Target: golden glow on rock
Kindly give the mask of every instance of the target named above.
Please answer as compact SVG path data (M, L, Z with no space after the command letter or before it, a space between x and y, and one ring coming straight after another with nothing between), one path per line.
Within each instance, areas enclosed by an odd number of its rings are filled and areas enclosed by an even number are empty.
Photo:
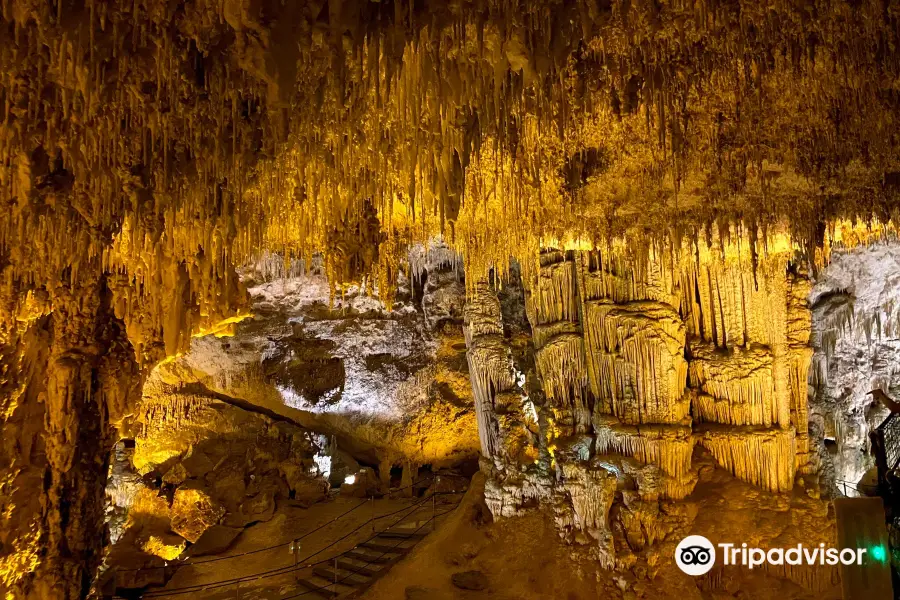
M21 581L27 574L32 573L40 561L41 547L41 538L40 525L35 519L23 534L15 540L15 545L12 550L0 558L0 583L11 588ZM9 515L3 518L8 519Z
M184 540L181 540L180 543L168 543L156 535L151 535L143 544L141 548L145 552L152 555L157 556L165 560L174 560L184 551L186 544Z
M17 493L47 473L48 490L14 509L14 537L4 548L30 547L34 517L48 546L33 577L16 577L16 595L78 596L84 570L97 566L102 537L91 526L100 512L96 465L151 366L187 350L192 336L244 316L248 299L235 269L266 251L307 259L322 251L335 296L357 283L391 306L404 244L440 234L463 255L469 296L475 298L492 269L503 282L512 258L520 263L525 283L543 303L541 250L597 250L610 260L590 285L614 302L676 300L686 311L685 334L722 349L763 343L771 348L771 400L749 383L733 383L722 365L695 372L713 399L702 411L705 418L757 419L770 401L774 424L792 423L795 434L707 435L707 443L737 473L779 490L789 481L786 455L805 455L803 383L809 360L801 317L793 316L802 284L782 276L796 249L814 266L827 262L831 244L863 244L893 234L900 168L897 94L898 6L879 2L798 3L751 0L680 2L518 1L425 3L409 1L304 3L4 0L0 14L0 406L4 439L13 439L0 462L12 465ZM542 310L560 308L562 327L572 329L571 304L555 296L535 310L544 391L555 403L579 406L572 423L555 422L560 431L584 431L589 425L584 397L568 390L586 381L601 390L598 379L650 362L673 378L681 367L647 339L673 333L624 324L640 341L604 368L599 324L586 346L572 330L559 340ZM514 389L504 345L475 326L475 390ZM60 505L71 489L80 490L77 518L63 518ZM18 456L37 436L44 442L43 452ZM738 416L728 407L746 399L758 405ZM603 489L605 483L577 474L578 485ZM767 452L774 457L765 467L744 459ZM582 506L584 520L594 522L594 507ZM654 397L685 401L668 389Z

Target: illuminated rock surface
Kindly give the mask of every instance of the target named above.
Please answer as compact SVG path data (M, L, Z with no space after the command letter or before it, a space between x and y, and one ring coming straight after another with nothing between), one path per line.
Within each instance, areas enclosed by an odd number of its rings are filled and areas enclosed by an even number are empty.
M488 504L495 515L512 516L549 503L565 537L585 541L608 563L620 553L604 532L610 471L626 486L624 528L636 544L652 543L656 503L688 497L696 481L693 450L699 445L735 477L778 495L815 480L818 471L855 479L868 461L843 454L861 449L880 409L867 410L860 393L875 379L890 390L895 304L887 297L849 309L838 300L842 277L824 271L829 260L845 261L842 250L894 238L900 185L898 4L871 0L642 2L589 0L214 2L4 0L0 5L0 594L14 599L86 597L107 545L104 503L112 448L118 439L136 439L136 460L159 466L199 442L184 429L141 453L136 426L191 424L197 397L206 411L212 401L337 439L339 446L381 466L456 463L481 449ZM321 252L323 273L281 296L301 308L277 304L274 281L260 282L252 298L238 274L268 259L311 262ZM158 475L171 487L216 470L195 457ZM806 378L816 351L842 391L817 378L811 431ZM250 505L233 509L250 518L268 514L270 490L256 482ZM439 233L447 243L439 258L409 258L411 244L430 244ZM813 315L805 300L820 274L833 287L817 296ZM178 541L156 536L151 547L173 554ZM296 493L309 473L280 473ZM832 430L840 458L819 453ZM853 367L851 354L876 333ZM851 336L828 333L851 321ZM163 398L153 413L143 402Z

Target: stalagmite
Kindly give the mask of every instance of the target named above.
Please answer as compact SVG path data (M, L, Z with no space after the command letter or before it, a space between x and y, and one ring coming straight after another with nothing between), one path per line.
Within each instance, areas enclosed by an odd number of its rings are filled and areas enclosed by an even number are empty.
M567 521L567 513L563 512L557 514L557 526L564 532L574 529L586 532L597 541L607 559L608 564L612 562L613 555L611 530L609 520L609 511L612 505L617 487L617 477L604 468L593 465L568 464L563 466L564 487L572 506L571 522Z

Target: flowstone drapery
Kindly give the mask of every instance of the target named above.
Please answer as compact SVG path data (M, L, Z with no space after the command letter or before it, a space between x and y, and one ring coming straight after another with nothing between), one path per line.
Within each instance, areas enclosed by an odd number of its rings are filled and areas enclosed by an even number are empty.
M804 303L809 286L787 245L773 247L763 256L752 255L740 233L722 231L708 244L686 245L680 254L654 251L641 255L622 247L589 251L544 251L539 272L524 279L526 312L532 328L533 375L540 384L542 399L529 405L535 407L532 455L536 458L529 477L512 481L510 451L515 439L499 416L498 399L526 392L516 384L509 339L504 339L501 307L487 285L480 282L467 307L469 360L485 459L491 464L488 488L496 492L490 506L497 515L515 514L542 501L553 504L561 534L577 539L587 531L604 563L616 564L612 532L654 512L649 507L660 501L677 501L691 494L698 477L691 461L697 445L707 449L719 466L738 478L775 493L791 491L797 473L809 471L806 376L812 352L809 346L809 312ZM611 523L608 515L616 491L629 490L630 499ZM504 403L517 409L517 418L526 421L520 402Z

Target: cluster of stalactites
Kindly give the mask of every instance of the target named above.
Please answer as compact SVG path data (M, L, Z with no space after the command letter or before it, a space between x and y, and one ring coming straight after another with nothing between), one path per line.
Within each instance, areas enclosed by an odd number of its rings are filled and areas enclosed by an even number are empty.
M253 140L262 123L253 107L259 103L259 84L230 78L228 64L206 59L197 42L172 36L172 23L223 26L204 2L190 6L180 16L173 6L87 2L83 4L4 2L0 22L0 199L11 208L0 217L0 256L5 272L3 290L4 305L21 303L35 290L48 291L55 309L62 300L57 288L83 289L103 279L116 315L124 321L138 361L148 364L187 349L191 335L216 330L239 317L247 299L233 271L260 238L241 200L246 173L258 159Z
M790 491L794 484L796 446L793 429L762 429L730 430L708 429L699 438L699 443L709 450L719 464L740 479L774 492L783 492Z
M656 424L637 426L621 424L616 418L598 415L594 420L596 439L596 450L598 454L618 454L635 458L642 463L658 466L662 474L660 487L664 495L669 498L682 498L688 495L693 489L696 479L691 471L691 459L694 447L694 442L690 425L680 424Z
M683 323L671 307L654 302L640 301L619 305L603 300L592 300L585 303L585 338L589 345L591 360L589 369L595 396L603 399L610 412L628 423L679 422L687 415L682 400L687 372L687 363L684 357L685 333Z
M536 251L545 241L602 240L624 232L679 245L682 235L700 237L712 214L755 214L752 205L796 220L802 244L818 241L807 218L819 208L834 214L867 212L854 198L891 196L897 108L881 88L897 74L895 10L870 1L853 8L837 1L810 13L790 4L762 8L751 1L652 4L575 2L423 3L350 1L308 4L122 2L69 4L5 0L0 7L0 194L12 206L0 221L0 246L9 257L8 292L14 297L64 272L75 278L98 256L129 292L124 312L147 296L168 269L198 270L187 291L200 315L207 312L206 299L229 297L228 269L265 249L304 259L325 250L336 286L359 281L363 270L390 304L400 250L375 253L377 240L425 240L440 232L465 257L471 283L518 257L528 277L537 277ZM171 329L155 300L140 329ZM816 208L823 186L839 205ZM737 339L716 328L725 345ZM714 210L695 210L698 198ZM161 295L176 292L163 281Z
M773 234L766 252L756 255L748 243L749 231L715 230L709 241L688 242L678 251L636 251L627 244L595 251L546 251L540 257L539 275L532 284L526 278L526 307L533 331L536 370L552 407L556 434L563 437L588 431L595 433L597 453L622 454L661 468L664 494L680 498L691 492L695 479L690 472L690 457L695 440L708 447L720 464L742 479L774 491L790 490L796 470L809 468L806 402L810 323L805 301L810 285L794 261L793 245L786 234ZM755 462L750 458L764 454L766 459Z

